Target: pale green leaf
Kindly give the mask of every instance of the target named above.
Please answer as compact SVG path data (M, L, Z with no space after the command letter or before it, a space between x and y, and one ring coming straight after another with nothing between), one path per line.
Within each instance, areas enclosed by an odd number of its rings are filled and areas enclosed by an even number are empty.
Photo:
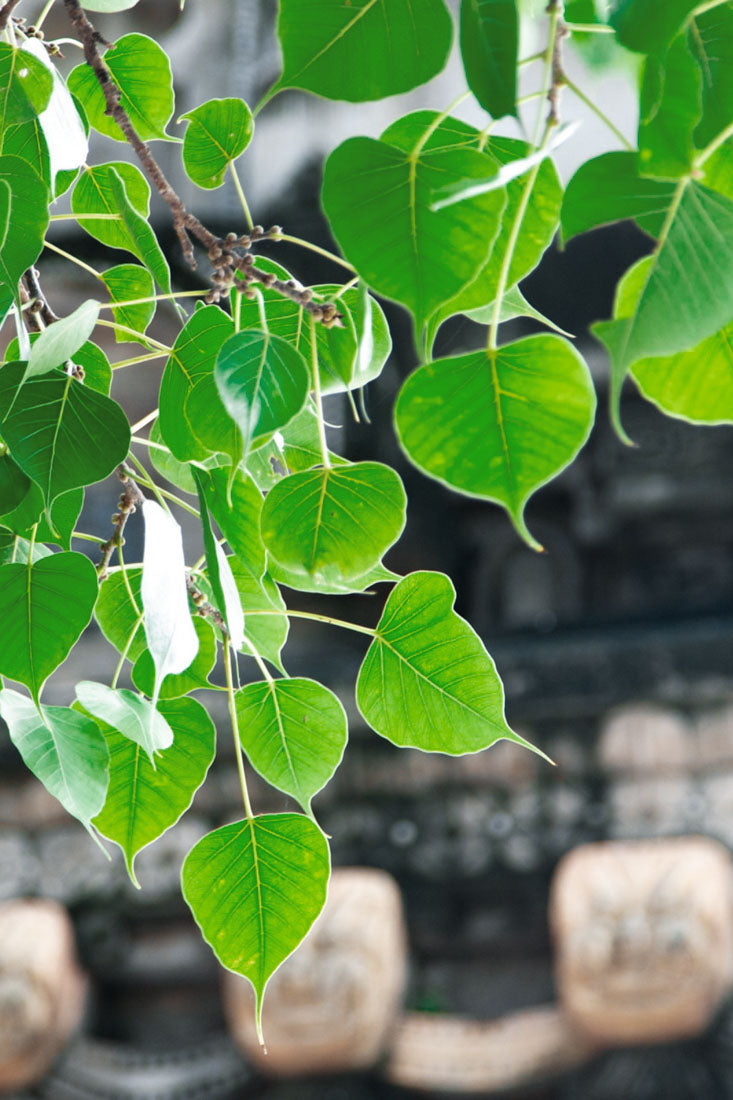
M254 128L254 122L248 106L243 100L235 98L211 99L181 117L189 121L184 138L182 155L185 169L190 179L199 186L206 189L219 188L223 183L227 166L240 156L251 140Z
M3 624L2 645L0 649L0 674L27 686L37 701L46 679L66 658L91 618L98 590L96 573L89 559L78 553L64 552L46 557L32 565L6 564L0 567L0 620Z
M575 457L589 435L594 419L595 397L588 369L579 354L568 342L553 334L537 334L501 347L494 352L480 351L435 361L416 370L405 382L396 405L395 422L399 440L411 461L430 476L459 492L495 501L505 507L522 537L534 548L540 548L526 527L523 514L528 499L536 490L563 470Z
M379 562L386 550L399 538L405 523L406 498L401 480L391 468L378 463L361 462L338 468L326 468L294 474L282 479L267 495L262 512L261 526L263 541L272 558L286 569L326 582L343 582L362 575Z
M173 732L164 718L149 701L127 689L113 689L103 684L90 681L80 681L75 687L76 696L83 707L93 718L107 725L129 740L141 747L152 763L154 754L170 747L173 742Z
M26 697L8 688L0 691L0 713L7 724L11 739L20 753L26 765L68 812L89 829L91 820L103 806L109 778L109 753L103 737L95 723L84 715L64 707L37 707Z
M102 279L109 292L112 302L130 302L153 297L155 293L153 279L148 269L136 264L121 264L109 268L101 274ZM156 311L156 301L144 301L137 304L118 307L113 309L113 316L116 323L144 334ZM117 332L116 339L122 342L131 340L129 333Z
M172 291L169 266L155 235L147 219L138 213L128 198L123 179L114 168L109 168L109 184L113 210L118 213L133 245L132 251L142 260L162 290L168 294Z
M236 693L236 709L241 743L251 764L271 785L293 797L310 814L312 797L330 780L341 760L347 741L347 719L342 704L332 692L314 680L297 678L249 684Z
M121 736L109 727L102 725L110 755L110 782L103 809L94 820L95 828L122 848L131 879L137 885L134 869L135 855L174 825L189 807L197 790L204 781L215 754L215 728L203 706L190 697L159 702L159 710L174 733L174 745L157 755L154 769L139 746Z
M260 1034L262 1001L269 978L302 941L324 906L330 870L330 858L326 838L311 819L296 814L268 814L227 825L204 836L189 852L182 867L182 892L202 933L223 966L245 977L254 987L257 1002L256 1017Z
M107 164L90 166L81 174L71 195L71 206L79 225L92 237L104 244L129 251L138 257L138 245L123 221L113 189L113 171L122 179L127 201L143 218L149 217L150 187L137 166L123 162L111 162ZM84 218L87 214L107 216L105 217Z
M232 557L229 561L246 621L246 634L242 648L243 653L252 653L252 646L259 655L269 661L282 672L281 651L288 637L289 622L284 601L277 585L270 575L266 574L260 579L255 578L239 559Z
M266 552L260 533L260 519L263 503L262 494L249 476L238 470L232 478L229 468L220 468L206 472L197 471L207 504L220 530L243 569L258 581L264 575L266 567Z
M56 321L43 330L33 343L25 377L26 381L35 376L44 374L70 360L74 355L87 341L95 328L99 313L100 303L91 299L84 302L69 315Z
M201 616L196 615L191 619L199 641L198 652L189 667L180 673L166 676L162 682L159 696L161 700L180 697L196 689L209 686L208 677L216 662L217 648L216 637L212 626ZM155 678L155 666L150 653L146 648L136 660L131 674L134 685L150 697L153 693Z
M563 200L561 216L562 233L566 242L576 235L607 224L626 219L634 219L650 236L657 237L662 228L666 214L675 192L675 183L639 176L637 154L630 152L611 152L589 160L580 167L567 186Z
M449 578L440 573L416 572L401 580L389 597L358 675L356 698L360 712L374 731L397 745L453 755L476 752L503 738L533 749L505 723L503 687L494 664L476 633L453 609L455 591Z

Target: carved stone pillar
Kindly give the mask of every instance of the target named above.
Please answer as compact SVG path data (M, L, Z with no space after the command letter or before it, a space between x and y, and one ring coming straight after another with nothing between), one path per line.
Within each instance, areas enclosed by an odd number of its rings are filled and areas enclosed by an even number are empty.
M253 1022L253 999L248 982L228 972L224 979L225 1009L233 1039L263 1073L286 1076L313 1073L324 1073L368 1067L377 1059L398 1010L406 973L406 947L400 895L394 880L383 871L357 868L334 871L325 909L302 945L274 975L265 994L263 1024L268 1053L259 1048Z
M85 1000L86 982L77 964L71 923L65 910L51 900L29 900L4 903L0 907L0 1091L22 1087L40 1079L80 1023Z

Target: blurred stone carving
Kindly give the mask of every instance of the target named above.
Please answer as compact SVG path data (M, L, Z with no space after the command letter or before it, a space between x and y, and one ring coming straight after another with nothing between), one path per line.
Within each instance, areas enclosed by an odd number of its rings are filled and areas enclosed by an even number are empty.
M391 1047L385 1074L390 1082L404 1088L447 1091L454 1093L481 1093L499 1091L545 1081L583 1063L591 1054L589 1043L574 1030L564 1013L554 1006L542 1006L489 1021L476 1021L454 1016L410 1012L400 1018Z
M86 991L86 981L77 964L71 923L65 911L54 902L46 900L10 901L0 906L0 1089L5 1090L31 1084L42 1077L81 1021Z
M609 833L613 839L640 839L688 832L699 817L699 810L696 786L690 778L681 776L669 776L656 778L650 777L619 779L609 787Z
M716 842L699 836L664 841L592 844L574 850L560 862L551 888L550 921L556 948L556 975L559 1001L572 1020L588 1037L602 1044L651 1043L699 1035L733 985L733 895L728 851Z
M377 1059L398 1009L406 974L406 945L400 895L393 878L380 870L349 868L333 872L326 907L303 944L275 975L268 986L262 1019L268 1054L259 1047L254 1027L253 1000L249 983L230 973L224 975L225 1008L232 1036L259 1070L274 1075L327 1072L368 1067Z
M613 710L603 725L599 745L599 757L602 769L606 772L628 775L644 775L677 774L689 768L692 763L692 738L687 724L678 712L646 704L639 704Z

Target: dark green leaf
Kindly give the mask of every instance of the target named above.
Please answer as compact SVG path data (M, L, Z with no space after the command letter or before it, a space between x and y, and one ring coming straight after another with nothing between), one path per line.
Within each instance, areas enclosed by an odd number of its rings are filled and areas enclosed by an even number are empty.
M0 244L0 281L15 291L18 280L25 270L35 262L42 250L45 233L49 223L49 194L46 185L30 164L16 156L2 155L0 161L0 226L7 226Z
M256 1021L261 1035L262 999L270 977L303 939L324 906L330 870L328 845L322 831L308 818L293 814L266 814L225 826L205 836L189 852L182 867L182 892L204 937L224 966L246 978L253 986L257 1000Z
M26 50L16 48L2 41L0 45L0 131L4 131L9 126L34 120L48 104L52 89L52 76L41 62Z
M0 524L7 525L3 523L3 518L9 513L13 512L31 489L31 481L15 463L10 455L6 453L0 456Z
M281 0L277 31L283 54L283 73L276 88L298 87L332 99L356 102L374 100L406 91L425 82L438 73L446 63L452 40L452 22L443 0L355 0L347 5L341 0Z
M656 0L617 0L609 21L615 29L618 40L629 49L643 53L651 53L660 52L676 35L689 14L696 5L696 0L665 0L664 4Z
M183 144L183 163L189 178L202 188L213 189L222 186L227 166L240 156L251 140L254 124L250 109L243 100L235 98L210 100L181 117L189 121Z
M151 274L147 269L136 264L121 264L107 269L101 276L113 302L127 302L152 297L156 292ZM152 320L156 307L155 301L148 301L113 309L114 320L129 329L144 333ZM127 341L131 338L128 333L116 333L118 341Z
M516 114L516 76L518 33L518 18L515 0L462 0L460 19L460 47L468 85L481 106L495 118Z
M503 687L492 660L476 633L453 609L455 591L449 578L440 573L418 572L403 578L390 595L358 675L356 698L360 713L376 732L397 745L454 755L476 752L503 738L530 748L534 748L510 729L505 720Z
M120 570L107 577L101 584L95 611L95 617L106 639L121 653L125 652L130 661L136 661L146 647L143 623L142 600L140 591L142 571L139 567L124 571Z
M1 150L4 155L14 155L30 164L46 185L50 186L51 178L50 161L48 149L42 126L36 118L27 122L9 127L0 134L2 145Z
M219 350L214 371L214 378L221 401L241 433L244 454L266 436L288 424L304 406L309 391L309 375L307 366L301 354L283 338L266 332L245 330L230 337Z
M691 135L701 115L701 71L688 47L687 33L683 32L674 39L662 56L649 56L645 62L640 101L640 119L638 137L640 170L643 175L661 178L676 178L690 171L695 153Z
M109 778L109 753L103 737L95 723L84 715L65 707L36 707L27 697L9 689L0 690L0 713L7 723L11 738L27 766L70 814L80 820L89 830L91 820L103 806Z
M539 548L523 521L526 502L536 490L563 470L574 458L587 439L594 419L595 397L586 363L568 342L555 335L540 334L501 347L495 352L480 351L432 362L416 370L404 384L395 409L395 425L401 443L409 459L430 476L459 492L495 501L505 507L521 536L534 548Z
M702 149L715 139L729 124L733 115L733 8L728 2L694 17L690 25L690 47L699 64L702 76L702 117L694 133L695 143Z
M642 177L638 173L637 155L632 152L611 152L592 159L581 166L568 184L563 200L561 216L562 233L566 242L574 236L602 225L626 219L633 219L651 236L656 237L660 232L675 191L675 183Z
M121 94L120 102L138 135L144 140L155 138L171 140L165 132L165 127L173 113L174 101L170 64L166 53L153 39L141 34L129 34L120 38L104 55L104 62ZM106 113L106 103L103 92L91 67L85 63L72 70L68 80L68 88L81 102L90 124L101 133L118 141L127 141L117 123Z
M138 256L137 243L123 222L117 201L113 192L113 171L122 179L128 203L145 219L149 215L150 188L142 173L133 165L123 162L113 162L90 167L81 174L71 196L72 209L80 226L92 237L109 246L127 250ZM108 218L84 218L85 214L108 215Z
M404 527L406 499L402 483L392 468L376 463L362 462L338 468L326 468L294 474L282 479L266 496L261 521L263 541L272 558L286 569L326 582L343 582L362 575L379 562L384 553L399 537Z
M98 592L96 572L89 559L78 553L59 553L44 558L33 565L7 564L0 567L0 620L3 625L3 643L0 649L0 674L25 684L37 701L46 679L66 658L91 618Z
M476 277L490 250L492 240L498 230L505 201L504 190L494 191L435 213L431 208L433 193L447 178L480 179L486 178L486 158L474 149L431 146L429 127L438 116L428 123L425 113L399 120L378 141L368 138L350 138L327 158L321 197L334 234L347 258L352 262L363 279L377 291L408 306L420 331L432 312Z
M160 409L159 424L162 437L174 456L181 461L200 460L208 458L209 450L201 444L184 412L186 401L195 385L202 377L213 374L215 359L222 344L234 331L233 321L217 305L210 305L195 311L177 337L163 375L160 392Z
M25 369L25 363L9 363L0 370L0 433L10 449L17 464L42 490L47 511L54 499L70 489L90 485L108 476L126 457L130 442L130 428L124 413L115 402L59 371L21 383Z
M229 560L246 622L246 636L241 650L246 653L253 652L247 640L249 639L259 655L269 661L282 672L281 651L287 639L289 626L285 605L277 585L268 574L257 580L235 556ZM258 614L263 611L269 614Z
M133 245L132 251L141 259L164 292L171 293L170 271L165 257L154 233L146 218L137 212L127 196L123 179L114 168L109 168L110 191L114 210L118 213Z
M330 779L341 761L347 740L347 721L344 709L337 697L320 683L310 679L280 679L248 685L236 693L236 708L241 742L251 764L271 785L293 797L310 814L312 798Z
M222 533L243 569L259 582L266 570L266 552L260 533L260 519L263 502L262 494L249 476L238 470L232 479L229 469L221 468L206 473L198 471L208 506Z
M110 752L110 775L109 788L103 809L94 820L95 827L105 836L117 843L123 851L131 879L137 885L134 869L135 855L172 827L189 807L196 791L203 783L215 754L215 729L203 706L191 697L159 702L159 710L174 732L174 743L171 748L157 755L154 770L141 748L108 727L102 727Z

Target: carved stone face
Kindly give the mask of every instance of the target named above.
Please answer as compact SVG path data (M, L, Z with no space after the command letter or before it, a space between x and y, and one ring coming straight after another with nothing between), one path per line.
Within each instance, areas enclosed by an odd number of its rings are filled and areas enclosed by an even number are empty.
M720 844L704 838L681 838L668 840L587 845L570 853L558 867L551 892L550 921L556 944L556 974L559 996L568 1014L585 1033L604 1044L663 1041L700 1034L733 984L733 922L731 870L728 854Z
M263 1024L268 1054L264 1057L257 1041L253 1023L252 993L247 982L228 973L225 978L225 1005L232 1033L250 1059L269 1075L286 1075L363 1068L377 1059L386 1033L396 1013L406 974L406 945L399 893L393 880L385 872L363 869L342 869L334 872L325 909L304 942L273 976L264 999Z

